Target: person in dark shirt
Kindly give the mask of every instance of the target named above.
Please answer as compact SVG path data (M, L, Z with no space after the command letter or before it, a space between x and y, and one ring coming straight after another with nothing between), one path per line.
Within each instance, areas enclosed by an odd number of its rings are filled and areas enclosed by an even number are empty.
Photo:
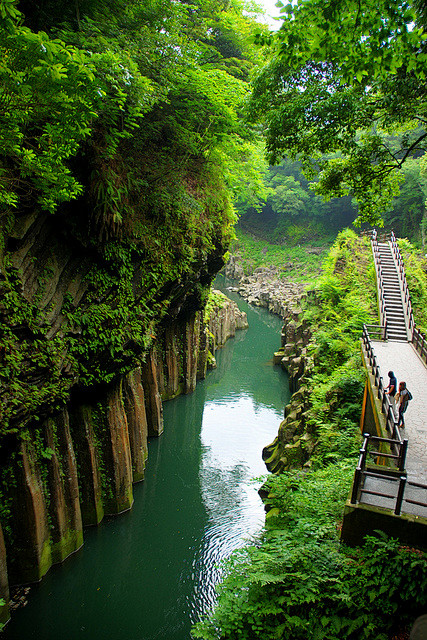
M395 376L393 370L388 372L389 379L389 383L385 390L388 396L390 403L395 419L398 417L395 405L395 397L397 390L397 380Z

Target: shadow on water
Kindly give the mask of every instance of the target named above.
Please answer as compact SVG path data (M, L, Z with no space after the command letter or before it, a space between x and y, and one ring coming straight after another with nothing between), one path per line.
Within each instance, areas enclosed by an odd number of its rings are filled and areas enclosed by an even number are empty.
M258 485L250 480L266 473L261 457L261 449L274 438L289 395L286 375L271 363L271 356L280 344L280 319L260 309L254 309L226 290L248 314L249 329L238 333L217 354L217 366L190 396L183 396L164 404L165 432L161 438L150 440L146 480L135 487L135 503L132 511L106 521L99 527L85 530L85 546L63 565L53 568L39 585L32 588L28 606L16 612L13 620L4 633L4 640L75 640L79 638L110 640L189 640L191 626L214 602L214 590L221 574L218 563L260 531L264 520L264 509L257 493Z

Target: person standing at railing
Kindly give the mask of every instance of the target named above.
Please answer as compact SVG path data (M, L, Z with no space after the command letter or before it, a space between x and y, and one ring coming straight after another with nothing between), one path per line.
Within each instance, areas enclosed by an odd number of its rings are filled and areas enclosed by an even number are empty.
M399 390L396 399L398 403L398 427L405 428L404 418L404 414L406 411L410 397L409 392L406 387L406 382L403 381L399 383Z
M398 416L395 405L395 398L397 390L397 380L393 371L389 371L388 373L389 381L389 385L384 389L389 399L390 405L392 409L394 415L397 420Z

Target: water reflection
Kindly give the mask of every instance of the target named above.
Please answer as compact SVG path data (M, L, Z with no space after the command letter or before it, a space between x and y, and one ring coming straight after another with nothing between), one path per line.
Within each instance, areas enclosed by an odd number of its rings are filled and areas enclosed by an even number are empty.
M165 433L161 438L150 440L146 481L135 487L135 505L132 511L120 517L108 520L99 528L86 530L84 548L62 566L52 569L40 585L32 589L29 605L16 613L4 636L4 640L36 639L41 640L75 640L79 638L111 640L189 640L191 624L214 602L214 588L220 576L218 562L259 532L264 520L264 510L252 478L266 473L261 454L262 447L274 438L289 395L285 376L281 370L271 365L271 355L280 343L280 320L259 309L250 309L241 301L238 305L248 311L250 329L240 333L217 354L218 368L197 386L195 393L178 398L164 405Z

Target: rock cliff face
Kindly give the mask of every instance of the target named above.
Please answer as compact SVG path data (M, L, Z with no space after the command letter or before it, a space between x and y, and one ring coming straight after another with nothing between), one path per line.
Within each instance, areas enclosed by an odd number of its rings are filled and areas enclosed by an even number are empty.
M250 275L244 275L243 269L239 261L235 256L231 256L225 268L226 277L239 280L236 290L246 301L255 306L259 306L267 309L271 312L284 318L295 305L295 304L304 294L306 287L304 284L287 281L280 278L277 268L271 267L259 267Z
M159 340L164 349L157 345L147 355L143 363L120 380L101 390L93 397L75 397L59 412L42 421L34 441L23 441L7 462L8 476L12 482L3 494L10 514L4 521L8 543L5 548L0 526L0 595L8 600L8 584L19 584L37 581L47 572L51 565L62 561L82 545L84 525L97 525L105 515L116 514L131 508L133 501L132 484L143 479L148 450L147 436L160 435L163 430L162 400L193 391L197 380L206 374L208 350L208 329L202 321L202 315L199 311L188 321L165 330ZM230 302L211 316L210 331L215 333L217 346L222 345L245 320L235 304Z
M274 361L287 371L289 378L289 384L292 395L289 404L285 407L284 418L279 427L278 434L274 441L263 449L263 458L269 471L277 473L287 469L300 468L307 464L315 446L316 437L311 432L306 419L309 391L305 383L305 375L310 365L306 349L311 337L310 331L305 322L301 321L301 302L309 296L304 285L283 281L279 276L276 268L257 268L252 275L245 276L238 257L232 255L224 270L228 277L239 280L235 290L251 304L267 308L270 312L281 316L284 320L281 338L281 349L274 354Z
M213 353L217 347L223 346L228 338L235 335L236 330L247 329L248 325L246 314L238 309L237 305L226 298L222 303L217 304L213 309L209 318L209 331L211 338L211 352ZM214 291L214 294L218 294L219 292Z
M10 231L0 275L2 336L0 347L3 368L0 379L0 404L4 430L0 434L0 597L9 602L9 586L39 581L53 564L61 562L83 544L85 525L97 525L105 515L118 514L133 507L133 483L143 479L148 450L148 436L159 436L164 429L162 401L193 391L197 381L206 375L210 349L223 344L244 322L236 305L230 302L211 314L208 326L203 317L203 293L222 264L219 245L208 257L197 255L190 269L178 280L164 278L162 288L154 290L148 306L147 281L136 258L128 263L126 276L89 247L62 235L56 219L32 215L21 218ZM9 619L8 605L0 607L0 623ZM128 307L118 298L122 287L126 287Z
M289 403L285 408L284 418L279 427L278 435L272 443L263 449L263 458L269 471L277 473L294 468L301 468L308 462L309 458L315 447L315 436L311 432L306 420L306 412L308 408L309 390L305 383L305 375L310 369L310 359L307 354L307 347L311 336L310 331L306 323L300 320L300 312L297 308L292 311L290 309L285 316L281 339L281 349L274 354L274 361L286 369L289 376L289 384L292 395Z

